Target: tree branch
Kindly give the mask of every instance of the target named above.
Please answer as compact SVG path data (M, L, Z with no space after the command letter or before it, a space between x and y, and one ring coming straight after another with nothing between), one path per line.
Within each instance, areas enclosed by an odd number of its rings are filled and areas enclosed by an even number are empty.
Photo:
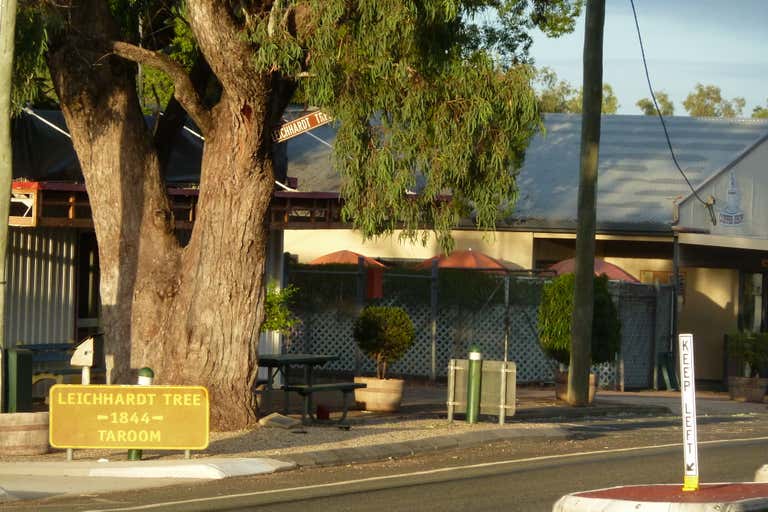
M209 131L211 124L210 112L204 105L200 96L197 92L187 72L182 66L161 53L149 50L121 41L112 41L111 47L115 54L125 59L153 67L162 70L170 77L174 84L174 96L192 118L204 135Z
M163 174L167 173L167 166L173 144L173 140L183 127L187 115L179 100L172 96L165 108L164 115L158 119L157 129L154 135L154 142L157 149ZM198 94L204 98L206 88L212 76L212 72L202 54L198 55L189 73L189 77Z
M243 28L238 20L234 19L224 0L195 0L187 2L187 17L198 44L212 70L227 92L238 97L248 97L260 92L261 80L254 80L254 69L252 61L253 48L241 35Z

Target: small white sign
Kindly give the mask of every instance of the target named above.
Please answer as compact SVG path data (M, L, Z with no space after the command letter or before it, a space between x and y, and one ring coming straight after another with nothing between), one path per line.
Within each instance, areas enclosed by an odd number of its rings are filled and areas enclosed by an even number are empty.
M684 485L683 490L697 490L699 474L698 461L697 438L696 405L693 338L693 334L679 334L679 343L681 402L684 457Z

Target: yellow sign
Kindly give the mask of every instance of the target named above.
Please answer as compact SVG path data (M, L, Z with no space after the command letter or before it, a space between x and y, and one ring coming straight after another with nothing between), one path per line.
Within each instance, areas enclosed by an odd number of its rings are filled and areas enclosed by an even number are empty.
M49 436L51 446L58 448L190 449L206 449L209 441L209 402L207 389L200 386L141 386L119 385L80 385L56 384L50 390L50 427Z

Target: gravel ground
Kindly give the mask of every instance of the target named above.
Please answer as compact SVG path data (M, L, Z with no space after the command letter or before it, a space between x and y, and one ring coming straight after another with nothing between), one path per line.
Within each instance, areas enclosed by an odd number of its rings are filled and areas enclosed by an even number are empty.
M228 432L210 432L210 446L205 450L191 452L194 459L214 456L237 457L269 457L278 458L283 455L342 448L359 447L408 441L462 433L503 429L522 429L541 428L542 424L513 423L501 426L489 419L473 425L462 421L448 423L446 419L437 417L412 419L400 417L362 419L358 417L348 430L332 425L319 425L299 426L291 429L260 427L251 430ZM74 460L94 460L102 458L110 460L127 460L127 450L81 449L74 452ZM47 454L32 456L10 456L0 454L0 461L57 461L66 460L66 450L55 449ZM174 459L182 457L184 452L144 450L143 459Z

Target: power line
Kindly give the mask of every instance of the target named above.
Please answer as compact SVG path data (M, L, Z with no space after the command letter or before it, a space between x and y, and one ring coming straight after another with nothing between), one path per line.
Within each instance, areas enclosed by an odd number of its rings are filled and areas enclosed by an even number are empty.
M701 198L698 193L692 185L679 163L673 149L667 127L653 90L647 65L643 42L636 11L634 3L634 0L630 0L639 43L641 52L645 75L649 90L656 112L660 120L665 136L666 141L672 157L673 162L697 200L703 204L708 210L712 224L716 226L716 218L713 207L714 201L706 201Z

